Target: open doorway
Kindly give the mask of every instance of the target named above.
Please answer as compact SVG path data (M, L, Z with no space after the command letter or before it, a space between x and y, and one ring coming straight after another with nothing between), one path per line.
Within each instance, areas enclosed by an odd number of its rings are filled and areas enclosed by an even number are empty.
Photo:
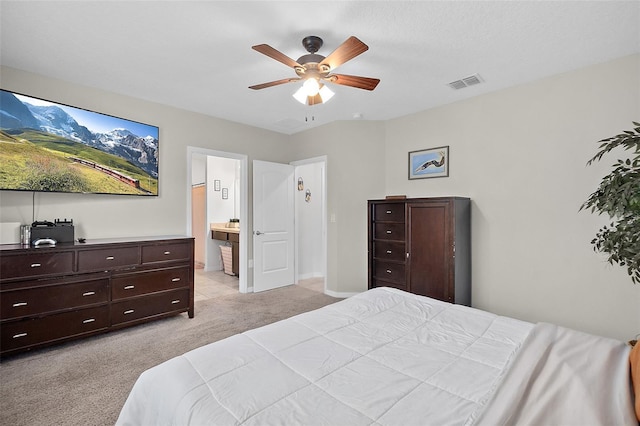
M187 234L195 237L195 247L196 267L200 266L205 270L224 270L220 246L232 243L212 238L226 233L213 234L211 230L212 224L224 228L229 224L227 235L231 235L237 254L234 259L237 263L235 271L238 276L238 289L242 294L248 291L247 277L248 251L247 234L248 202L247 159L246 155L225 152L195 147L188 147L187 152L188 159L187 222Z
M321 156L290 163L295 167L296 185L295 210L296 224L296 282L303 282L311 288L319 289L325 294L327 287L327 231L326 156Z

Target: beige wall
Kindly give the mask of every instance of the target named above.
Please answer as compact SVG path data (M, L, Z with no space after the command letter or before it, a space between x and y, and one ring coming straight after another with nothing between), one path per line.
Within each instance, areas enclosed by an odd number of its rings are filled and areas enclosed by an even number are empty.
M323 155L327 155L327 210L329 222L327 228L327 289L333 294L347 295L367 290L367 199L384 196L384 122L351 121L334 123L296 134L291 137L291 148L294 159L312 158Z
M640 121L640 56L636 55L460 102L386 122L386 193L413 196L454 195L471 197L472 203L472 304L477 307L527 320L552 322L599 334L630 340L640 332L640 285L633 285L622 267L609 265L602 255L593 252L589 242L606 219L578 210L617 157L611 154L600 164L585 167L585 163L596 153L598 141L632 127L632 121ZM442 145L450 145L450 177L407 181L407 152Z
M280 162L288 161L287 139L284 135L195 113L24 72L6 67L1 67L2 88L29 95L158 126L160 130L159 139L159 197L133 197L81 194L57 194L35 193L35 219L73 218L77 237L94 238L165 235L185 235L187 231L187 192L190 188L191 176L187 176L187 146L248 155L250 177L252 159ZM32 192L23 192L0 191L0 222L13 222L32 223ZM251 258L252 243L249 237L248 252ZM253 186L249 181L249 198ZM213 97L211 102L221 102ZM252 285L250 273L248 286Z
M184 234L186 230L187 145L248 155L250 159L285 162L327 155L327 209L336 221L328 223L328 290L345 294L366 290L366 200L396 193L411 196L453 195L468 196L473 200L473 304L477 307L531 321L553 322L598 334L627 340L640 332L640 285L633 285L622 268L606 264L602 255L593 253L589 242L604 219L578 210L582 202L594 190L612 160L586 168L585 163L595 152L598 140L615 134L640 119L640 56L636 55L386 122L351 121L335 123L288 136L2 67L3 88L160 126L160 196L154 200L103 196L50 194L36 194L36 216L40 218L73 217L84 236L91 238L133 235ZM442 145L450 145L451 175L447 178L407 181L407 152ZM1 192L0 221L31 222L31 193Z

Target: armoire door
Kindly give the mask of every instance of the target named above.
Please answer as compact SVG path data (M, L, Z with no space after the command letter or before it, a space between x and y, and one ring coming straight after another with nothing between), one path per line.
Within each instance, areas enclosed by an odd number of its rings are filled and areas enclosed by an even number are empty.
M452 279L453 255L453 246L451 224L451 204L446 201L424 201L415 203L407 202L407 229L409 234L407 240L409 250L407 279L410 292L445 301L454 302Z

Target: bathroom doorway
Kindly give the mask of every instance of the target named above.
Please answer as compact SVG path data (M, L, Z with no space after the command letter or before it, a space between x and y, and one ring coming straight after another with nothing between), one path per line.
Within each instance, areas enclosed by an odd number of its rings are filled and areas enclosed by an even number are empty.
M248 197L247 170L247 155L231 153L195 147L188 147L187 152L188 157L187 226L187 234L195 238L195 248L196 268L200 267L205 271L224 270L220 246L228 244L224 241L212 238L211 225L226 227L229 223L229 234L233 234L232 239L237 240L236 270L238 275L238 290L245 294L248 290L247 278L248 274L247 255L248 246L247 239Z

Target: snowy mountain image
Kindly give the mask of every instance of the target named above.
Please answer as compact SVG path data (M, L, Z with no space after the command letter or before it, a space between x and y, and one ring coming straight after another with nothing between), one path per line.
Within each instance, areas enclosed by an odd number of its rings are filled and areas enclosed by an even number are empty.
M0 89L0 180L0 189L11 190L135 195L158 195L158 138L159 132L157 127L6 91Z
M89 146L121 158L141 169L154 179L158 178L158 128L127 120L36 99L0 90L0 129L11 135L20 129L32 129ZM119 126L109 128L108 125Z

